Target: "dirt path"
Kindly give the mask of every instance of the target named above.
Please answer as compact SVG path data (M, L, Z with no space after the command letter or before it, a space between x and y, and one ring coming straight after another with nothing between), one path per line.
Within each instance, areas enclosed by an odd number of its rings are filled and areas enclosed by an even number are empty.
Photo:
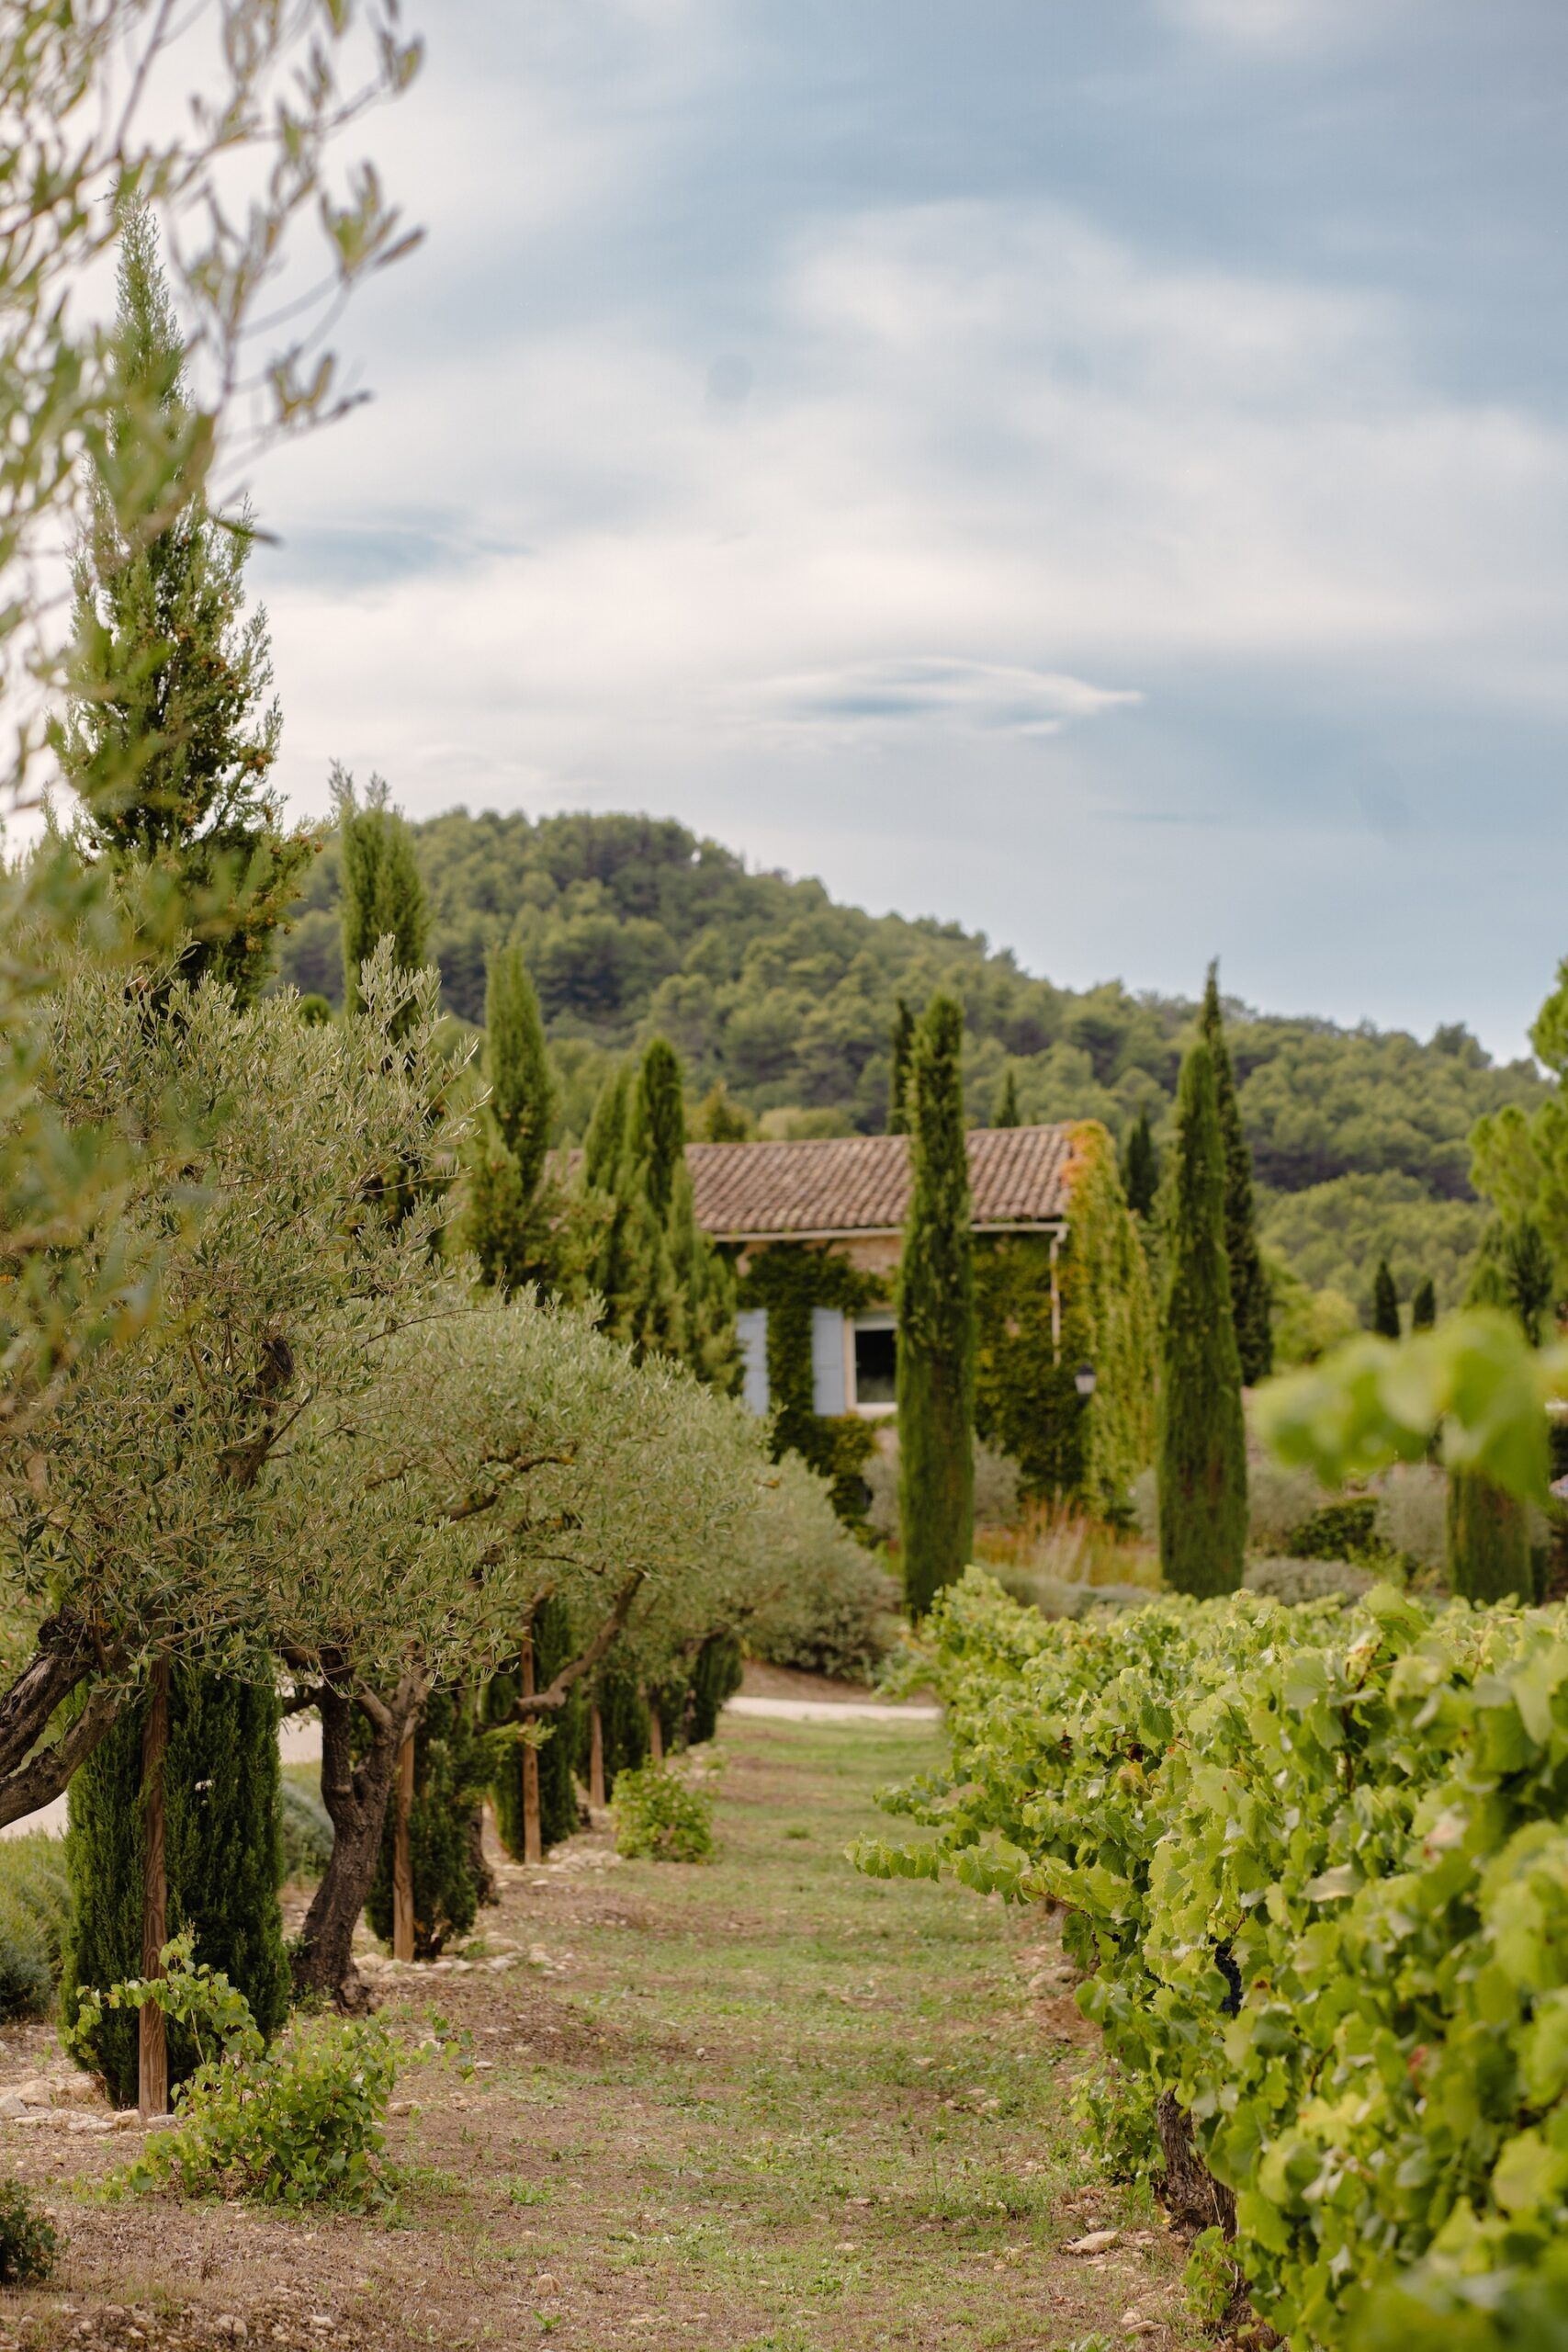
M1184 2352L1198 2339L1180 2316L1179 2253L1148 2207L1094 2180L1067 2103L1083 2055L1071 2004L1027 1991L1049 1960L1026 1923L959 1891L861 1878L840 1858L846 1839L874 1822L874 1788L937 1761L937 1738L921 1726L728 1719L721 1733L720 1860L705 1870L615 1862L604 1837L582 1838L541 1871L510 1871L471 1968L388 1976L387 2013L423 2052L411 2052L391 2136L412 2176L398 2222L276 2217L231 2206L92 2200L84 2193L134 2146L135 2133L83 2131L91 2115L0 2125L0 2162L54 2190L72 2248L56 2290L0 2301L0 2343L367 2347L557 2346L585 2352L868 2352L892 2344L933 2352L1060 2352L1130 2343ZM40 2063L40 2038L11 2034L5 2076ZM1095 2228L1121 2233L1105 2250L1074 2257L1064 2247Z

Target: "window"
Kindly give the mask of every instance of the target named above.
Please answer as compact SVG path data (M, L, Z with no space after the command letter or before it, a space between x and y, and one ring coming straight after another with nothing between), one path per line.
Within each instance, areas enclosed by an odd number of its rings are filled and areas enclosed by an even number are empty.
M854 1405L859 1411L870 1412L891 1410L897 1403L897 1334L895 1321L891 1315L857 1317L853 1328Z

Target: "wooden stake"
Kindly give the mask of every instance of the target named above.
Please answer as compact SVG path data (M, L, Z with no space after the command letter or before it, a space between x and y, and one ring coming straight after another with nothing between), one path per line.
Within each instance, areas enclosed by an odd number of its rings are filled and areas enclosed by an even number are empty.
M167 1939L167 1893L164 1770L169 1736L170 1667L162 1659L152 1668L141 1747L142 1841L143 1862L141 1975L148 1980L163 1977L162 1950ZM144 2120L168 2112L167 2022L163 2009L150 2004L141 2008L139 2030L139 2112Z
M662 1764L664 1752L661 1719L656 1702L650 1698L649 1702L649 1747L651 1760L656 1764Z
M415 1731L411 1724L400 1745L397 1763L393 1865L393 1958L401 1961L413 1961L415 1924L411 1827L415 1780Z
M523 1746L522 1769L525 1863L537 1864L543 1861L542 1830L538 1749L530 1744ZM521 1681L524 1697L532 1697L536 1691L535 1655L531 1625L524 1633L521 1647Z
M602 1810L606 1804L603 1720L599 1707L596 1702L591 1709L591 1723L589 1798L591 1808Z

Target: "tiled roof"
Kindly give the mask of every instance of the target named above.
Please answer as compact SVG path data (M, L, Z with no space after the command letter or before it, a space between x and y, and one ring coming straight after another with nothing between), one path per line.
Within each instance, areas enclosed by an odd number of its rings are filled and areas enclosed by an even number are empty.
M908 1200L908 1141L904 1136L884 1136L781 1142L694 1143L687 1147L698 1224L711 1236L735 1239L895 1230L903 1225ZM977 1228L1046 1224L1064 1218L1066 1211L1072 1130L1065 1125L970 1131L967 1137L973 1223Z

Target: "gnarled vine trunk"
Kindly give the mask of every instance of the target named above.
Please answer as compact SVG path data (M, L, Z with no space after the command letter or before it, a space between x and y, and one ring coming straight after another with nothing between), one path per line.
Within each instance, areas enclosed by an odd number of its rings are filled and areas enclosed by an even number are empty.
M406 1672L388 1701L362 1690L356 1694L327 1682L318 1695L322 1724L321 1796L333 1828L333 1852L311 1903L292 1960L296 1995L326 1997L345 2012L361 2015L369 2006L369 1994L353 1958L353 1936L373 1881L400 1751L405 1736L415 1727L428 1692L423 1677ZM357 1763L353 1758L351 1734L355 1705L359 1704L371 1724L371 1743Z
M1165 2161L1165 2177L1160 2194L1169 2214L1181 2226L1200 2231L1217 2224L1228 2239L1235 2233L1235 2206L1234 2193L1211 2174L1197 2148L1190 2120L1171 2092L1160 2094L1156 2108L1157 2127Z

